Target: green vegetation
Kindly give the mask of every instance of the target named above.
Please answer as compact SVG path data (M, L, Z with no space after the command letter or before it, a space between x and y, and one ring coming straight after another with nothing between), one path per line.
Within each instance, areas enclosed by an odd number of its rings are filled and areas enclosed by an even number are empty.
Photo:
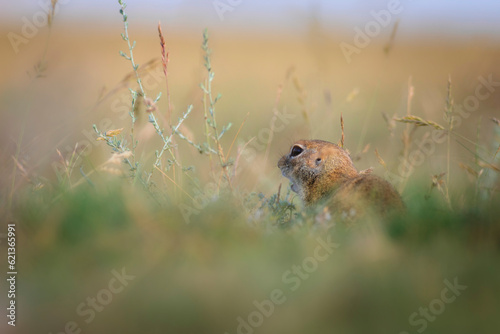
M306 213L284 179L281 185L265 177L280 155L269 155L274 137L282 154L288 148L280 133L285 125L277 122L283 92L291 80L294 111L307 134L318 135L313 129L322 111L314 110L294 69L288 72L286 82L279 88L270 123L263 126L258 117L248 117L246 107L228 114L215 87L217 66L213 63L207 30L202 36L203 77L199 86L201 102L195 101L180 113L173 107L173 92L165 40L159 24L161 67L166 85L166 102L160 93L147 91L141 78L150 63L137 64L136 43L130 40L126 5L119 1L125 29L122 37L129 51L120 53L131 66L127 120L122 127L104 128L94 125L98 156L86 157L78 145L67 155L58 150L56 179L34 174L16 150L14 176L25 180L21 187L15 181L2 194L9 204L7 210L18 231L18 328L23 332L57 333L79 328L84 333L419 333L496 333L500 327L500 262L499 149L500 127L496 118L488 119L488 126L477 127L477 138L469 139L459 126L466 121L450 80L435 118L421 117L412 105L415 88L410 79L406 99L406 116L393 116L377 117L376 141L370 149L373 132L364 139L375 113L351 124L343 112L346 128L345 147L354 142L352 127L364 128L359 152L350 152L357 165L365 163L369 151L380 163L376 173L383 174L401 190L409 212L388 222L370 221L348 228L321 209ZM340 126L341 113L328 111L328 120L338 120L337 138L324 139L344 141L344 125ZM358 93L354 89L339 107L345 112ZM244 152L254 140L260 144L251 157ZM425 169L420 159L434 161L438 167ZM265 141L256 134L264 128L269 130ZM462 162L453 154L457 148L464 151ZM392 150L374 150L393 142ZM375 106L375 98L369 97L364 105ZM151 130L152 136L140 135L140 129ZM125 271L129 279L114 279ZM245 177L252 170L261 178ZM255 134L247 141L244 131ZM293 124L286 135L294 136Z

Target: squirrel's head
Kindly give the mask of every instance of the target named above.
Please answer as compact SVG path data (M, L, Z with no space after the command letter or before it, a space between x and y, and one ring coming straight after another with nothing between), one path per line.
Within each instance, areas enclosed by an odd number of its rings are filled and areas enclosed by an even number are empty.
M336 189L344 182L349 179L358 175L358 172L354 166L348 153L343 149L332 143L320 140L300 140L293 144L288 154L284 155L278 162L278 166L281 170L282 174L290 180L292 184L291 187L294 192L298 193L307 206L317 201Z

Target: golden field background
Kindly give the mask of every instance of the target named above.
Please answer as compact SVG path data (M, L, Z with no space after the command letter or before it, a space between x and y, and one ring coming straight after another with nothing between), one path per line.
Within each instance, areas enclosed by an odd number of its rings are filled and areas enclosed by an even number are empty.
M386 174L375 153L376 148L390 171L397 171L403 146L401 139L405 124L393 123L391 129L381 114L403 118L408 112L409 81L414 91L410 113L443 125L449 76L456 106L475 93L480 76L500 81L500 45L491 39L396 38L388 55L383 51L390 39L391 29L385 30L347 64L338 45L351 39L325 31L313 22L305 35L283 35L209 29L215 92L223 95L216 107L219 126L234 124L221 140L225 151L236 141L229 155L240 167L232 180L240 205L231 197L211 198L187 223L179 207L193 204L189 199L220 175L220 165L177 139L181 166L195 168L181 173L178 167L154 175L154 191L101 168L111 158L111 148L97 139L91 125L96 124L101 131L123 128L123 138L130 136L129 88L136 89L129 62L118 54L127 48L121 37L122 25L118 19L106 28L54 24L44 57L48 29L44 29L15 55L6 39L0 39L0 190L2 218L16 223L18 260L18 328L0 322L0 333L60 333L70 321L75 321L82 333L237 333L239 316L246 319L275 288L284 289L287 299L254 333L416 333L418 328L408 317L441 297L445 281L457 280L468 288L433 321L428 322L425 333L497 333L500 302L498 296L500 233L498 217L498 154L500 128L491 118L499 118L500 91L496 91L456 128L450 144L450 208L436 189L429 195L433 176L447 171L447 143L436 145L436 150L417 166L402 194L409 214L390 222L376 222L351 229L304 214L297 196L284 197L288 186L275 164L297 138L316 138L336 142L341 138L340 113L345 121L345 143L360 170L373 166L377 175ZM206 79L201 50L202 33L163 27L169 56L169 82L174 122L193 103L194 109L180 130L196 142L204 142L203 94L198 84ZM135 57L140 66L153 60L154 66L140 68L149 97L163 92L155 114L166 128L166 87L161 67L157 22L136 26L130 11L130 38L137 41ZM311 257L320 238L331 238L341 246L292 292L282 276ZM77 306L106 289L115 272L123 269L135 278L87 323ZM144 103L138 109L136 157L147 172L162 144L148 122ZM275 112L290 114L290 122L275 132L266 157L268 134ZM296 206L289 224L281 224L282 212L275 209L289 200ZM66 180L61 163L72 158L75 147L79 156ZM416 150L429 127L417 128L410 151ZM41 77L34 78L34 67L43 58L48 64ZM479 166L475 153L491 162L490 167ZM8 283L0 282L1 300ZM240 151L245 145L253 159ZM281 183L281 202L275 198ZM3 36L15 28L3 27ZM2 257L1 268L8 267Z
M452 78L454 102L458 104L475 91L479 76L500 78L498 63L500 48L489 42L481 39L464 42L440 40L396 40L388 55L382 50L389 41L390 29L377 38L348 64L341 53L339 43L347 40L327 34L313 27L304 37L284 36L258 36L247 33L209 32L215 73L214 90L224 96L217 107L220 124L232 123L233 127L223 141L228 147L245 118L249 114L237 141L240 147L251 138L256 137L249 147L267 142L266 133L258 132L270 127L278 91L282 86L282 95L277 105L278 110L296 115L282 132L273 135L268 162L257 160L246 167L241 182L246 185L257 183L262 191L274 191L281 180L275 163L293 141L302 138L319 138L336 142L340 137L340 112L345 118L346 147L355 155L370 143L369 149L358 163L360 169L372 166L383 172L374 153L376 148L388 164L394 164L401 149L400 135L405 125L397 124L394 136L390 135L382 115L403 117L407 111L408 82L410 77L415 90L410 113L446 125L443 116L446 100L448 75ZM122 80L132 73L129 62L119 56L118 51L127 49L120 37L121 27L117 26L103 31L92 30L84 31L69 27L55 27L49 42L46 58L48 66L43 78L32 80L28 74L42 57L47 31L42 31L16 55L6 40L2 39L2 111L1 134L4 161L8 161L15 150L20 131L24 128L22 155L36 171L49 178L55 175L49 166L58 158L56 149L69 155L77 142L81 148L87 146L88 156L95 165L108 159L109 150L102 143L89 140L94 122L101 129L100 123L116 128L129 127L130 121L123 112L129 103L127 87L135 88L134 80ZM202 91L198 86L205 76L201 54L201 34L165 30L164 34L170 55L169 81L175 121L192 103L195 108L183 129L199 142L203 139ZM136 60L140 65L152 60L157 61L146 79L146 88L152 97L163 91L158 113L165 115L166 106L165 83L162 77L159 42L155 22L148 28L137 29L131 24L131 38L137 41ZM477 126L481 128L480 140L487 146L494 144L494 123L489 120L498 113L499 94L495 92L456 131L475 142ZM144 156L147 160L160 145L154 141L154 134L142 112L139 116L139 140ZM439 145L437 152L424 162L421 177L443 172L443 145ZM470 153L455 144L452 148L453 168L472 159ZM200 160L194 150L181 145L185 165L196 165ZM304 108L310 117L310 127L302 115ZM423 129L415 133L417 140L427 129ZM265 151L257 150L259 160ZM9 167L2 175L9 177Z

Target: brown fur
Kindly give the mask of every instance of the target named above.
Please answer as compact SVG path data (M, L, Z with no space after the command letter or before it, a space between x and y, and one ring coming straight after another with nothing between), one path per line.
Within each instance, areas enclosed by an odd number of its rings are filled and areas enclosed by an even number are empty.
M351 217L356 216L356 218L374 212L384 217L391 212L404 210L404 204L400 196L393 186L384 179L366 172L357 172L348 153L338 146L329 142L318 140L300 140L293 145L289 153L279 160L278 165L285 177L289 178L292 183L292 190L299 194L306 206L311 206L323 200L328 200L328 205L335 214Z

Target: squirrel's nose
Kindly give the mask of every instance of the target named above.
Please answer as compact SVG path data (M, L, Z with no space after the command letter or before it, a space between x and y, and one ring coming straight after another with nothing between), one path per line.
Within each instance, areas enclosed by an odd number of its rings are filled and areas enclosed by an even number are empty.
M277 164L277 167L281 169L281 168L285 166L285 164L286 156L284 156L281 158L280 159Z

